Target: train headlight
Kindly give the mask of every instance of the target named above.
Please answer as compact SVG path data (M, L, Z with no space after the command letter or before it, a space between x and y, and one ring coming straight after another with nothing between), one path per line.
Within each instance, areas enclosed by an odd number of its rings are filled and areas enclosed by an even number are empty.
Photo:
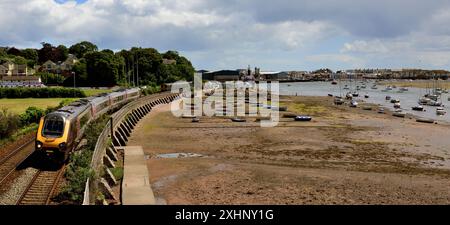
M66 143L64 142L59 144L59 149L64 150L65 150L66 146Z
M40 141L36 141L36 149L40 150L41 148L42 150L43 145Z

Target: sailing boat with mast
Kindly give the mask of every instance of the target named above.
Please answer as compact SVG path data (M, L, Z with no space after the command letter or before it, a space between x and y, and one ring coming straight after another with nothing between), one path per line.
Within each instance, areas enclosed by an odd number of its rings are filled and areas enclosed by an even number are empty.
M342 97L342 84L341 79L342 73L340 73L339 76L339 93L340 91L339 96L335 96L334 103L334 104L339 105L345 104L344 103L344 101Z

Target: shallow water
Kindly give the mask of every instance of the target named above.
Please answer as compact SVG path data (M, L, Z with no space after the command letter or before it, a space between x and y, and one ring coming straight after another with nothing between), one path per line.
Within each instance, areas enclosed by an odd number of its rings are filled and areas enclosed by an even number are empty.
M169 153L167 154L160 154L155 158L187 158L198 157L202 157L202 155L201 154L191 153Z
M373 82L368 82L366 89L362 89L358 91L360 95L356 100L363 100L369 103L379 104L387 109L394 110L393 104L384 99L388 95L395 99L399 99L404 112L412 114L421 117L434 119L440 121L450 122L450 101L448 101L449 94L442 94L441 100L447 113L447 114L443 116L436 115L436 107L428 106L424 106L425 112L413 111L411 108L418 105L418 99L427 93L425 89L419 88L408 88L409 90L402 93L397 93L400 89L399 87L386 92L382 91L387 87L383 85L378 85L378 89L371 89ZM293 96L297 95L302 96L327 96L328 94L332 94L336 96L344 96L349 90L344 90L345 84L351 85L348 83L342 82L341 86L342 90L340 90L340 85L331 85L331 82L299 82L295 83L280 83L280 95L289 95ZM356 85L353 81L353 87L360 86L362 85L358 82ZM368 99L363 98L365 94L369 95Z

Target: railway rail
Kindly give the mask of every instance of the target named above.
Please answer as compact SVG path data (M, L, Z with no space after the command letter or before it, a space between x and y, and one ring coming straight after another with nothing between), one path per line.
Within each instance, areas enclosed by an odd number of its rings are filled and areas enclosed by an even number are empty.
M33 138L23 144L14 150L4 157L5 158L0 159L0 186L7 180L9 176L11 176L18 166L26 160L34 151L34 145L35 139Z
M31 181L17 202L17 205L48 205L50 202L52 197L56 192L61 178L64 173L66 167L64 164L61 168L55 171L46 171L40 170L36 173Z

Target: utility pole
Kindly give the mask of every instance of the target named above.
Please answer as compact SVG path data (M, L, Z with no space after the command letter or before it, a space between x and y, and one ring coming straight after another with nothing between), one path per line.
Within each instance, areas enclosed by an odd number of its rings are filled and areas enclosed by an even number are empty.
M76 73L74 72L72 72L74 84L74 90L76 87ZM75 96L75 89L74 92L73 91L74 94L74 98Z
M137 59L137 85L139 88L139 56Z

